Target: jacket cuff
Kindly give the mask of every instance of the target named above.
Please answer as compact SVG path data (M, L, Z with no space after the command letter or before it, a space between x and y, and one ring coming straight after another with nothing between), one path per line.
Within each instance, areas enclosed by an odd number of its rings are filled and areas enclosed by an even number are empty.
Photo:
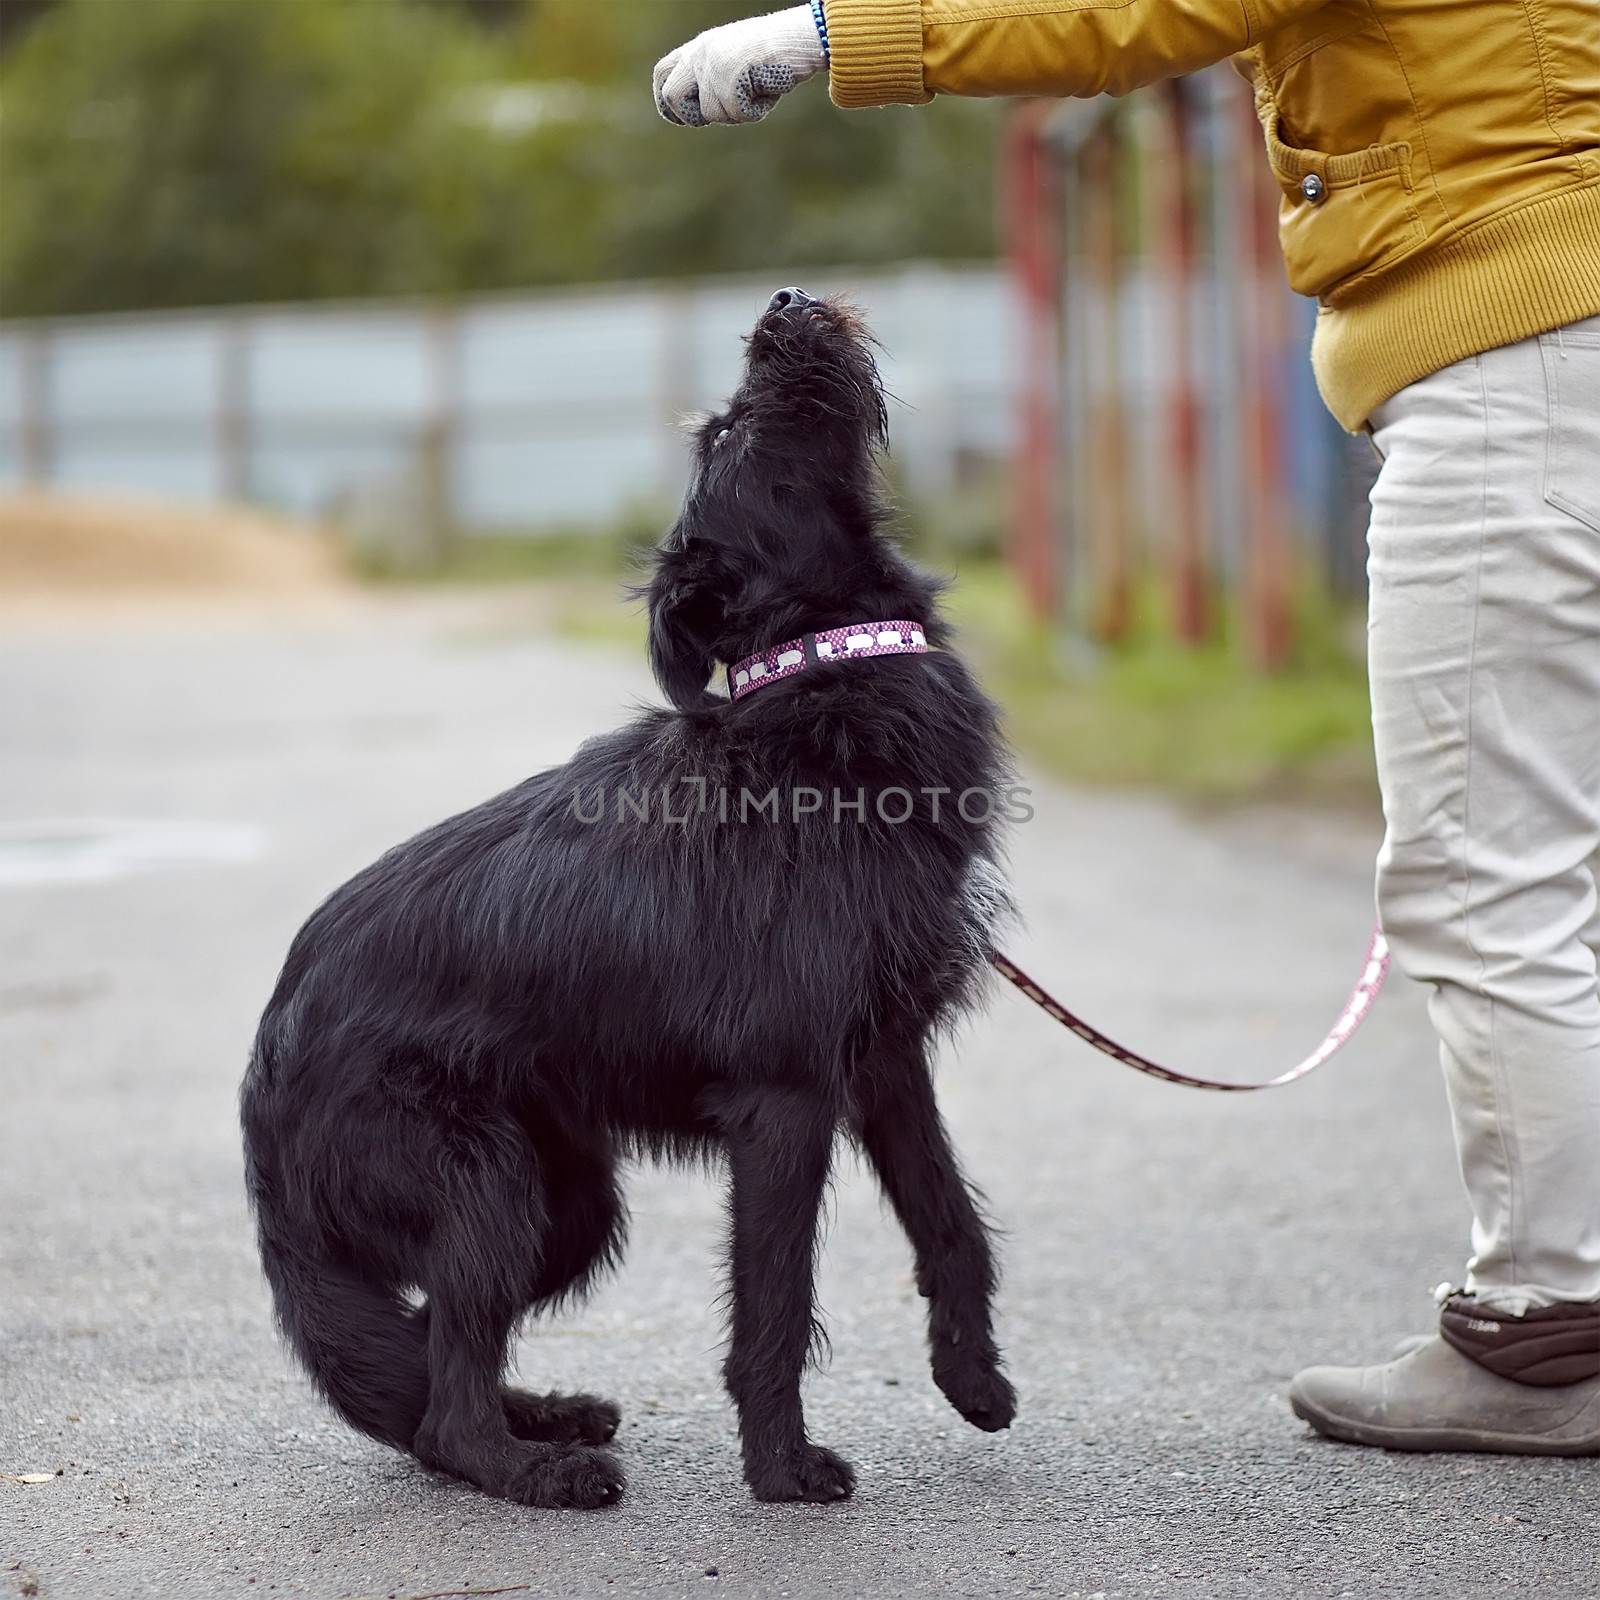
M825 0L830 52L830 95L840 108L860 108L890 104L922 104L934 98L924 87L922 0Z

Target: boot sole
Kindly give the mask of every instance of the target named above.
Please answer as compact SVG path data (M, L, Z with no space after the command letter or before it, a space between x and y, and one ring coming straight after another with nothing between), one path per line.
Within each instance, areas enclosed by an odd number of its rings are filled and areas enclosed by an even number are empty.
M1563 1440L1465 1430L1389 1428L1355 1422L1327 1413L1295 1396L1289 1401L1294 1414L1325 1436L1344 1442L1410 1452L1462 1452L1577 1457L1600 1456L1600 1436L1585 1439Z

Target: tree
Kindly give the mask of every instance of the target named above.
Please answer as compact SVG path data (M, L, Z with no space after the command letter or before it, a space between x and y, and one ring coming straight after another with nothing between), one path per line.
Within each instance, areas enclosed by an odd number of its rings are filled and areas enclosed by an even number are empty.
M673 42L742 8L703 0L530 0L512 25L474 26L470 7L408 0L60 0L0 60L0 316L379 295L439 294L559 282L886 261L907 256L983 255L989 248L993 111L973 104L842 118L814 85L756 129L685 132L662 124L648 102L649 66Z
M457 115L456 96L492 69L479 40L458 19L420 7L299 0L142 0L138 6L75 0L43 18L19 45L0 77L0 303L6 314L443 290L506 275L491 211L509 181L502 142Z

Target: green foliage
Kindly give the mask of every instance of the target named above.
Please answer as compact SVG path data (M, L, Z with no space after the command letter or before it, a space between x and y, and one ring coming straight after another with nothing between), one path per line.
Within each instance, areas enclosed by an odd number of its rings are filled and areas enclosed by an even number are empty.
M659 121L649 100L650 68L657 56L705 26L750 8L695 0L530 0L513 27L480 29L462 8L407 0L63 0L22 38L0 68L0 314L17 315L256 301L464 292L534 284L771 268L783 276L806 266L985 254L990 250L994 108L969 104L846 117L832 108L821 83L806 86L758 128L681 131Z
M1194 650L1173 641L1153 590L1141 596L1141 624L1124 644L1093 656L1066 648L1059 633L1026 619L1011 572L997 563L961 562L949 598L952 615L988 688L1005 707L1008 730L1021 751L1045 768L1073 781L1164 789L1196 800L1225 803L1266 797L1370 807L1376 794L1365 671L1344 637L1352 617L1335 609L1318 586L1307 584L1296 601L1296 659L1285 672L1264 675L1245 658L1237 616L1227 616L1220 639Z
M143 0L136 5L74 0L43 19L23 41L0 77L0 195L0 305L10 314L436 290L497 271L497 242L480 209L492 171L466 189L459 179L486 141L452 114L451 96L485 71L475 39L452 18L421 8L299 0Z

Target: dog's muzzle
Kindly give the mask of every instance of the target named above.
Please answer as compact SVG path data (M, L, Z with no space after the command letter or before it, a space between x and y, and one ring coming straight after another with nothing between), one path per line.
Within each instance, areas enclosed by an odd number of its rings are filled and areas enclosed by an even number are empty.
M803 290L796 287L787 287L778 290L771 297L768 304L768 312L780 312L791 308L800 310L815 304L814 298Z

